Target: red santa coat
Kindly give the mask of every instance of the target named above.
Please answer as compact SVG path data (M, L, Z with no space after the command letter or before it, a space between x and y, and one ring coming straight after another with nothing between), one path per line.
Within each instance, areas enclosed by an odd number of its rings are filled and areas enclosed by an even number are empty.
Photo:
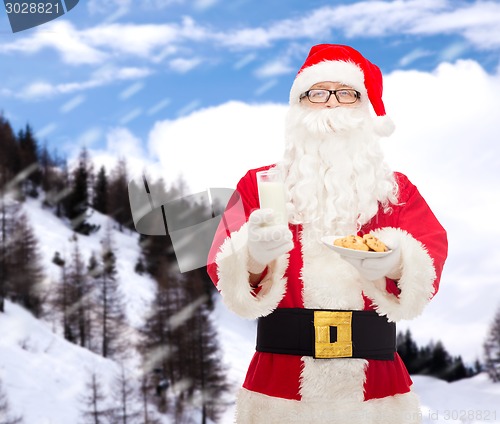
M307 226L290 225L294 242L294 248L268 266L260 288L252 292L248 282L247 219L251 212L259 207L256 172L270 167L250 170L238 183L237 190L243 208L228 206L208 259L208 271L229 309L246 318L254 318L267 315L277 308L376 310L381 315L386 315L390 321L413 318L419 315L438 289L441 274L447 253L446 233L414 185L403 174L395 173L399 189L398 204L392 206L392 211L385 213L382 208L360 231L360 235L371 232L383 240L398 239L402 254L403 272L398 284L387 278L376 282L363 280L356 270L332 251L318 242L317 235ZM264 395L269 399L282 399L304 402L315 402L319 399L327 400L331 406L336 398L348 397L353 409L359 411L358 404L409 393L412 382L398 354L393 361L354 359L318 359L289 355L256 352L251 362L243 386L251 397L251 393ZM398 406L390 406L388 412L400 407L402 414L408 406L399 400ZM419 422L410 419L399 422ZM253 422L250 418L240 422ZM412 399L408 404L415 406Z

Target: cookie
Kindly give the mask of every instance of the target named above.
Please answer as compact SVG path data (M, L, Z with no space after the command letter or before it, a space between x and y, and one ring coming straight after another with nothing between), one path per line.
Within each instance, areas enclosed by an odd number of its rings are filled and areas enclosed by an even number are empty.
M376 252L384 252L388 250L388 249L384 243L371 234L364 234L363 239L364 243L372 250Z
M366 251L370 251L368 245L364 243L364 241L362 237L355 235L350 235L345 237L334 240L334 245L350 249Z

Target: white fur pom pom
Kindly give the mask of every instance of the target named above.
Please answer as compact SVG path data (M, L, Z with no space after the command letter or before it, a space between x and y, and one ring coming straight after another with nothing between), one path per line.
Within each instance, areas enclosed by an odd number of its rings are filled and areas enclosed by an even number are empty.
M376 134L382 137L389 137L393 133L395 129L395 125L391 118L386 115L382 116L377 116L373 118L373 123Z

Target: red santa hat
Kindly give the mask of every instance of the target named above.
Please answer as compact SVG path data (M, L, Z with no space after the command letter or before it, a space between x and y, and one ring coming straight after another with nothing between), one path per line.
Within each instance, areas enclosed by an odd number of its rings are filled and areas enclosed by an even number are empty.
M394 123L386 114L382 99L383 81L380 69L361 55L358 51L348 46L332 44L321 44L312 47L306 60L296 76L290 92L290 104L298 104L301 94L310 89L312 85L325 81L338 82L350 86L361 93L361 98L368 98L376 115L373 119L375 131L381 136L390 136L394 130Z

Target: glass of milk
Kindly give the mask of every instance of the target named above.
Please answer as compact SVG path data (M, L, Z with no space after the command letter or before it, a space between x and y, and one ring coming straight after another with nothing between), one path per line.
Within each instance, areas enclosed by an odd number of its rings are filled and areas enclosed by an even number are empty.
M273 224L285 224L288 222L286 210L285 193L283 179L281 173L278 169L268 169L270 170L260 171L256 173L260 206L262 208L269 208L273 209L275 217Z

